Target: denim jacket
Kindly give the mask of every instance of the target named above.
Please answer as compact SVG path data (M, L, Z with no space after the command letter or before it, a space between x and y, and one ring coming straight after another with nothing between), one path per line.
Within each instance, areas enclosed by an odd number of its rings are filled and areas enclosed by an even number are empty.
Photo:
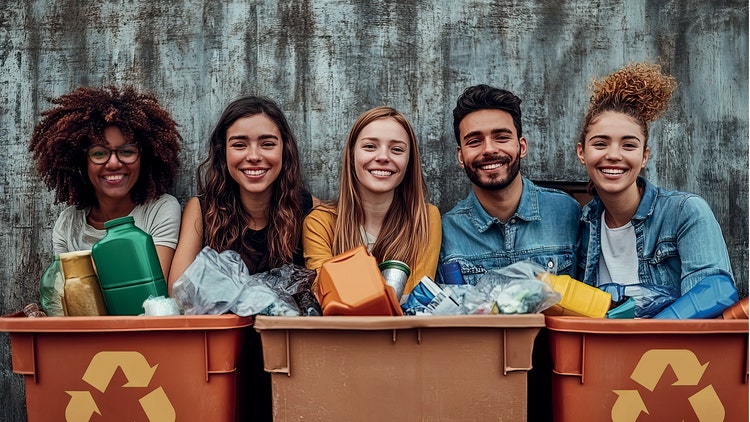
M635 231L638 262L638 279L641 284L664 286L684 294L705 277L718 274L726 275L733 279L727 248L719 225L706 201L697 195L678 191L668 191L653 185L640 176L636 183L645 190L636 212L631 221ZM579 260L579 279L590 285L597 285L601 244L601 219L604 207L599 197L595 196L583 209L582 220L584 224L581 235L581 246Z
M576 256L580 218L580 207L577 201L562 191L538 186L523 177L523 190L517 210L505 224L487 213L472 190L468 196L442 217L443 236L439 264L456 261L460 264L462 273L466 282L475 285L487 270L501 268L520 261L531 260L553 273L574 275L576 270ZM437 282L442 280L438 271Z

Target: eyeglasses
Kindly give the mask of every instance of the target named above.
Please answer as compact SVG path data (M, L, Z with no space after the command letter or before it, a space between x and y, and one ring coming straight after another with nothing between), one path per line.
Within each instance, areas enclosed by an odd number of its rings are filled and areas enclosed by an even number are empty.
M106 164L110 159L112 154L115 153L118 160L123 164L131 164L137 161L140 155L140 149L137 145L131 144L125 144L115 149L111 149L101 145L93 145L86 149L86 154L88 158L93 164L100 165Z

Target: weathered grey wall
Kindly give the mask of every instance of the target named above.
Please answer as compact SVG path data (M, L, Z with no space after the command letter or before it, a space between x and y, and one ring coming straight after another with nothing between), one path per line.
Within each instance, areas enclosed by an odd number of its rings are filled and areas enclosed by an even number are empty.
M37 299L37 281L51 254L51 227L59 210L35 173L27 151L28 140L48 97L60 95L81 85L130 84L155 93L180 125L185 141L182 172L174 193L182 202L195 192L194 167L206 154L206 139L226 102L244 93L265 94L277 100L288 115L299 138L306 178L313 193L327 199L336 192L340 144L357 115L371 106L386 104L402 110L415 124L433 202L444 212L467 193L468 184L456 163L450 113L457 96L470 84L487 83L509 89L523 97L524 123L530 150L522 171L535 180L585 181L585 172L575 159L574 144L588 95L585 88L593 76L601 76L629 62L646 60L659 62L681 82L669 113L652 129L652 156L645 173L656 184L698 193L708 200L722 225L743 297L748 293L748 5L746 1L561 0L387 1L319 0L254 1L130 0L97 2L41 0L19 3L2 0L0 14L0 198L0 315L12 312ZM11 373L9 336L0 333L0 421L23 421L25 414L22 376Z

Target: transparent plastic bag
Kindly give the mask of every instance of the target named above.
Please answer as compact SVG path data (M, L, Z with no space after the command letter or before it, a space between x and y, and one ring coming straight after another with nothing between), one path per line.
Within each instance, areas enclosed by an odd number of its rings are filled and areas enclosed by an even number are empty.
M315 315L321 309L310 292L310 288L316 272L296 265L290 264L261 273L250 275L238 252L229 250L219 253L209 247L204 247L194 261L173 284L172 295L183 312L188 315L233 313L242 316L262 314L267 315ZM301 310L294 297L304 298L305 309Z
M555 291L546 283L537 278L538 274L546 272L543 267L531 261L521 261L499 269L493 269L486 272L473 288L465 293L463 305L467 313L478 314L496 313L501 314L516 314L539 313L560 301L562 295Z
M45 313L49 316L64 316L64 311L62 303L62 297L64 293L64 289L65 279L59 258L56 254L53 260L44 271L40 280L40 302Z

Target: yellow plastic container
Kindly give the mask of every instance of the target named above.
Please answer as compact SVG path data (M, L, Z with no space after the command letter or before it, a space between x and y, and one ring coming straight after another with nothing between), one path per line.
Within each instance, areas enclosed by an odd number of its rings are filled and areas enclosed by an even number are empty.
M597 288L574 279L567 275L554 275L545 273L540 278L562 295L561 301L542 312L546 315L553 316L585 316L595 318L604 318L611 305L611 295Z

